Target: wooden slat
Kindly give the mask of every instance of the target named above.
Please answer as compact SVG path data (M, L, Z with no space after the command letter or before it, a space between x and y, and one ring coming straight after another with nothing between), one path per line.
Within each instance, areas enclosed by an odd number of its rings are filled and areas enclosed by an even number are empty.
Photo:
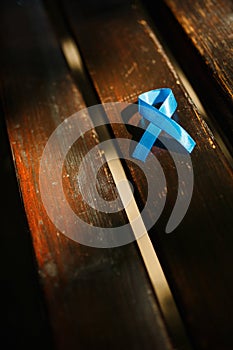
M205 108L208 114L216 124L215 126L232 154L233 150L232 145L233 121L232 115L233 111L233 72L232 53L233 39L233 25L232 20L233 4L231 0L220 1L222 0L198 1L164 0L157 3L149 0L145 0L147 6L155 24L158 28L178 62L192 84L198 96Z
M1 341L5 349L24 348L31 348L38 350L42 348L46 350L51 349L51 337L50 330L46 316L46 309L44 303L44 298L38 283L37 274L37 269L31 241L26 219L18 189L14 166L8 140L2 110L0 116L0 158L1 162L0 173L0 190L2 203L1 210L0 256L0 307Z
M203 59L210 69L213 75L224 92L227 98L232 101L233 93L233 70L232 57L233 35L233 19L232 21L233 4L231 0L221 1L197 1L165 0L165 1L172 11L178 21L189 37Z
M195 178L195 183L192 201L187 214L181 225L170 235L164 235L164 225L169 216L169 209L161 222L152 229L150 233L173 291L178 304L196 348L205 349L230 348L233 344L231 319L233 312L232 296L233 288L231 280L233 262L232 217L232 173L225 159L206 124L202 120L179 80L163 50L156 38L140 8L124 6L105 11L91 11L85 4L81 7L77 2L63 0L63 7L86 63L96 89L102 102L119 101L135 102L139 94L148 90L163 87L172 87L178 102L178 114L179 122L194 138L197 144L192 156ZM174 198L176 194L176 178L173 165L169 159L166 151L155 147L154 152L163 166L171 192L175 191L174 196L170 194L168 200L168 207L174 205ZM143 185L137 177L137 171L132 164L129 165L134 181L138 186L142 199L146 196ZM115 135L130 137L127 130L119 132L115 128Z
M171 349L170 344L155 297L135 244L113 249L97 249L79 245L58 232L47 216L40 197L38 182L40 161L44 147L52 131L65 119L85 106L82 96L72 80L43 7L40 1L18 2L6 0L1 2L0 25L2 34L0 63L1 75L1 97L4 113L6 118L9 137L28 221L32 237L42 285L45 295L56 349L117 349L126 348L141 349L149 346L154 349ZM78 213L82 213L83 219L95 224L111 225L109 217L91 212L80 200L76 200L77 196L68 177L64 181L64 186L71 203ZM64 175L71 173L79 165L84 153L96 144L96 138L91 134L77 145L69 154ZM105 174L100 180L101 187L112 193L113 189L108 183L112 179ZM125 221L123 215L119 214L116 219L119 224Z

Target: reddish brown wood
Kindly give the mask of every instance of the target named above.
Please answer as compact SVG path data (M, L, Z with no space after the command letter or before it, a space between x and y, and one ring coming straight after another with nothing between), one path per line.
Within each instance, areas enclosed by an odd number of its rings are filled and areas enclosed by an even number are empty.
M44 147L51 133L64 119L85 106L82 96L72 80L43 7L40 1L20 2L2 0L0 13L1 41L1 56L0 60L1 78L1 99L17 173L37 260L41 282L45 295L56 349L116 349L125 348L142 349L148 346L152 349L167 349L171 347L150 283L135 244L113 249L97 249L79 245L58 232L48 217L41 201L38 183L40 161ZM93 214L77 197L78 193L72 190L72 183L66 178L64 188L77 212L88 222L106 225L113 224L109 218L99 213ZM85 151L95 145L97 141L91 134L72 149L67 159L64 175L71 173L79 164ZM100 179L100 187L107 188L112 197L114 188L106 185L112 178L104 172L104 177ZM120 213L117 218L119 225L126 219Z
M89 11L88 7L81 8L75 1L63 1L63 5L95 86L102 102L117 101L125 101L132 102L136 101L138 94L148 90L163 87L171 87L178 101L178 115L179 123L196 139L197 145L192 155L195 177L195 184L193 198L187 214L181 225L170 235L164 235L164 224L167 220L176 194L176 180L174 168L165 150L154 148L154 152L161 162L168 179L171 193L169 197L166 215L160 223L151 230L151 235L179 306L197 349L228 349L233 345L231 318L233 313L232 296L233 288L230 276L232 272L233 243L232 238L232 173L225 159L207 126L196 110L149 25L147 19L135 5L133 8L123 7L106 12L99 11ZM143 180L139 178L136 169L130 164L130 170L135 182L138 186L141 197L145 199ZM115 130L115 135L120 136L119 130ZM129 135L125 129L125 135Z
M191 39L193 44L196 48L217 81L228 98L232 101L233 93L233 78L232 51L233 38L232 23L233 2L229 0L221 1L197 1L165 0L165 1L186 33Z
M221 1L194 1L167 0L156 3L149 0L145 0L146 5L155 25L175 58L191 83L204 107L212 124L221 136L231 153L233 152L232 145L233 121L232 115L233 107L233 101L232 97L233 93L232 34L232 15L233 7L231 0Z
M38 282L38 273L29 230L25 216L23 205L18 190L18 186L13 162L2 111L0 117L0 190L2 203L1 210L0 256L0 303L1 345L6 349L12 349L16 348L20 349L27 348L51 350L51 334L46 314L46 309L44 301L44 297Z

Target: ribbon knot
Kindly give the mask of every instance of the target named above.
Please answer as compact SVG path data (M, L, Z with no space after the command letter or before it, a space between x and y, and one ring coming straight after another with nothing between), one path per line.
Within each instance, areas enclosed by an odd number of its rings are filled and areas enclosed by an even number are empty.
M162 130L163 130L182 145L189 153L191 153L196 143L191 137L178 123L171 119L177 108L177 103L175 98L171 89L167 88L162 88L160 89L152 90L142 94L138 98L138 111L142 117L150 122L147 128L135 149L132 156L135 158L145 162L146 159L152 147L159 135ZM160 107L156 109L155 105L160 105Z

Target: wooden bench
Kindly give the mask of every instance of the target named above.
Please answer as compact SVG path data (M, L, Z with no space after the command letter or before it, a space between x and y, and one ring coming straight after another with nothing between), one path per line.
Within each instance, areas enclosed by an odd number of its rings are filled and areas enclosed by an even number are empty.
M173 295L191 348L196 349L231 349L233 345L232 304L233 287L232 278L233 258L232 213L233 193L231 160L232 120L232 64L231 51L232 29L230 25L233 11L231 1L209 1L207 5L195 5L190 1L166 1L140 3L132 1L106 1L44 0L3 0L0 5L1 51L0 61L1 79L1 153L3 161L0 174L3 200L1 246L1 281L2 337L6 349L29 347L36 349L157 349L188 348L183 339L179 339L170 327L141 256L137 242L116 248L100 249L78 244L59 232L49 218L42 203L39 186L39 170L41 157L48 138L60 123L77 111L98 103L119 102L136 103L139 93L162 87L171 87L178 102L178 122L195 138L196 146L191 155L195 179L192 201L184 220L170 236L163 233L177 195L177 180L173 162L166 149L152 148L162 166L167 179L168 193L165 209L160 219L148 232ZM62 183L73 208L89 223L95 225L125 224L125 215L121 211L113 217L92 211L80 200L73 184L75 173L86 151L98 144L98 135L89 134L69 153L64 172L69 175ZM205 108L210 119L203 119L184 86L170 57L168 47L189 79ZM131 162L126 162L126 171L132 180L139 206L143 207L147 197L145 179L138 168ZM114 195L115 187L109 170L106 166L99 179L100 190L111 199ZM125 127L113 125L114 137L133 137ZM82 60L77 65L79 54Z

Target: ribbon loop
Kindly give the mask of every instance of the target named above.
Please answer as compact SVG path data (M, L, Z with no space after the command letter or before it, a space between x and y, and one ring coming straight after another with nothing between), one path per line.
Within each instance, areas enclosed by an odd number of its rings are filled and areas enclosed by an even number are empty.
M145 162L146 159L152 147L159 135L162 130L163 130L177 141L190 153L191 153L196 143L186 131L177 123L173 120L171 118L175 112L177 107L177 103L175 98L171 89L167 88L162 88L160 89L152 90L142 94L138 98L138 110L142 117L150 122L147 128L138 144L133 153L133 157L142 161ZM154 106L160 104L159 109Z

